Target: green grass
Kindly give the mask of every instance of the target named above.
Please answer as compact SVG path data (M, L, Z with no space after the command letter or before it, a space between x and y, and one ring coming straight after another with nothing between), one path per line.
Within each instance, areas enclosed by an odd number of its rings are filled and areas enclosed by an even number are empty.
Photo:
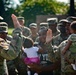
M11 35L14 28L8 28L8 34Z

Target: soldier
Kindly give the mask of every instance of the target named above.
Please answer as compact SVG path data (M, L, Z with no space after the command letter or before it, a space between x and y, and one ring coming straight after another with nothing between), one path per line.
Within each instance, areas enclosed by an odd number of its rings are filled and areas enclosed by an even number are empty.
M48 66L52 64L53 62L54 64L54 58L55 60L54 55L54 54L51 43L46 44L46 35L48 30L45 26L45 28L41 28L38 33L39 37L38 36L38 41L37 41L39 46L44 50L44 53L40 53L39 55L41 63L41 65L46 66ZM44 71L38 74L41 75L53 75L53 71L47 71L49 72ZM47 40L48 40L48 39L47 38Z
M70 60L70 51L67 51L65 55L63 57L62 53L61 55L62 51L66 45L67 44L67 40L64 41L60 44L58 49L60 53L59 52L61 59L61 75L76 75L76 70L73 69L71 64L69 63L71 62L67 62Z
M18 55L22 46L22 38L21 34L22 32L20 28L20 25L18 24L13 25L17 28L13 31L13 37L10 43L9 44L6 40L7 30L7 26L3 26L8 24L4 23L0 23L0 31L3 33L0 33L0 75L8 75L6 63L6 58L8 60L12 60L16 58ZM14 18L12 14L12 19L14 20L14 24L16 20L15 16Z
M22 56L23 57L26 55L22 53L24 52L21 50L20 50L19 54L14 60L10 61L9 60L7 64L8 64L9 71L9 75L18 75L16 74L21 75L27 75L27 71L26 68L27 70L27 65L24 64L22 60ZM20 23L23 35L25 35L23 31L23 29L26 30L25 34L26 32L28 37L29 36L28 33L30 32L27 32L28 28L23 26L22 26L24 22L23 17L20 17L16 19L20 22L18 23Z
M36 37L37 39L38 33L37 35L38 28L36 23L31 23L29 26L30 29L32 33L29 37L32 38L35 43Z
M25 17L19 17L17 18L20 24L22 29L23 35L27 37L31 35L31 30L23 24L25 23L24 18Z
M68 36L67 31L68 30L70 23L69 21L65 19L61 19L58 24L57 27L57 29L60 33L57 35L53 37L52 44L56 46L58 46L62 41L66 40ZM68 25L68 28L67 27Z
M42 30L40 30L39 33L39 38L40 36L39 40L40 40L38 45L42 47L45 52L45 53L40 55L41 61L41 65L37 65L33 64L29 65L31 68L31 69L36 71L36 73L37 71L39 75L53 75L53 71L54 71L59 68L60 68L60 62L61 64L60 59L61 58L57 56L59 56L58 52L56 55L53 51L52 45L50 41L52 40L52 31L48 29L48 31L45 29ZM46 35L47 32L47 37Z
M71 67L73 71L75 71L76 74L76 68L75 70L76 66L76 56L75 58L76 54L76 21L75 21L71 23L70 26L70 30L71 34L68 38L67 40L67 44L63 50L62 53L64 56L66 52L69 51L70 52L68 57L70 57L67 59L69 63L70 64L66 65L66 70L69 71L71 70L68 70L69 66ZM68 71L68 75L70 73L71 74L73 73L69 72ZM74 67L75 67L75 68L74 69Z
M11 35L7 35L7 40L11 41L12 37ZM3 22L3 19L0 15L0 22ZM8 26L7 29L8 31Z
M48 25L51 30L52 30L53 34L53 36L56 36L58 33L57 28L56 30L58 19L56 18L47 18Z

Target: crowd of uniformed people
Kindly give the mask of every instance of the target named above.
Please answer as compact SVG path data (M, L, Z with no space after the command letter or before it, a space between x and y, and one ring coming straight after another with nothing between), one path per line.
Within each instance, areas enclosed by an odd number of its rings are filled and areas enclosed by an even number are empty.
M13 14L11 15L14 27L14 29L12 33L12 35L8 35L8 24L5 22L3 22L3 18L1 16L0 19L0 75L76 75L76 17L72 16L70 16L64 19L62 19L58 21L58 18L47 18L46 22L43 22L38 25L37 23L32 23L28 26L30 27L26 27L26 25L24 25L25 21L24 22L24 17L17 17L17 16Z

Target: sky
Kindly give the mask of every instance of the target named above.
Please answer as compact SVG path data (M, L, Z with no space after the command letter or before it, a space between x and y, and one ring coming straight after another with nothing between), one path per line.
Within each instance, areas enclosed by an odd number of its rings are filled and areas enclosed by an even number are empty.
M69 3L69 0L56 0L62 2Z
M69 3L69 0L56 0L62 2ZM19 1L20 0L14 0L15 4L20 4ZM75 1L76 3L76 0Z
M13 0L15 4L19 4L18 5L20 4L19 1L19 0Z
M68 3L70 1L68 0L56 0L58 1ZM20 4L19 1L20 0L12 0L16 3L14 4Z

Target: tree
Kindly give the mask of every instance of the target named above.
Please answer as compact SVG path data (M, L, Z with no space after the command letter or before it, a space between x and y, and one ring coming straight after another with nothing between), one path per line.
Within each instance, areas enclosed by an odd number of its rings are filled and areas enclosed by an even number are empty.
M70 0L70 6L69 15L71 16L75 16L75 11L74 0Z
M9 27L12 27L13 26L12 23L11 15L12 13L17 14L15 11L14 6L14 4L12 0L0 0L0 16L1 16L5 19L3 21L7 22L9 25Z
M68 8L67 4L58 2L55 0L27 0L24 2L23 3L19 8L18 7L16 11L19 12L17 13L21 15L19 16L24 16L26 21L29 20L31 22L35 22L36 16L39 15L52 15L61 14L65 14L66 12L67 6Z
M5 14L5 10L3 0L0 0L0 16L4 17Z

